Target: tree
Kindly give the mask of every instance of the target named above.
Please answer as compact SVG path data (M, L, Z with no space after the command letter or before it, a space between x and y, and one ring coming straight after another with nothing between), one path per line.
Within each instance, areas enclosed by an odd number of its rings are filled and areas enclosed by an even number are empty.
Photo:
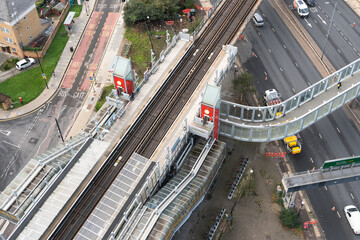
M179 12L181 8L179 4L179 0L171 0L173 1L167 0L131 0L124 6L124 20L127 25L133 25L139 22L144 21L148 21L147 17L149 16L149 20L154 22L158 21L162 21L174 19L174 16Z
M285 226L289 228L299 228L301 224L300 217L299 219L298 214L293 208L291 209L287 209L283 207L280 213L280 218L284 226Z
M245 72L240 75L238 75L234 76L233 83L234 88L235 92L236 95L240 96L240 100L241 102L246 95L247 94L251 94L255 92L255 89L253 85L253 75L249 73Z

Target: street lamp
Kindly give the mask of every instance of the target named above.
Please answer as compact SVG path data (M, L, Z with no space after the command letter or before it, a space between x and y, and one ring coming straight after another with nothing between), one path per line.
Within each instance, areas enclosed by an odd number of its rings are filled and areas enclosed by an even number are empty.
M304 201L301 201L301 205L298 212L298 218L299 216L303 206L305 203Z
M64 140L59 124L57 118L55 118L56 123L58 130L59 133L62 140L63 143L64 141Z
M44 79L47 89L49 89L46 79L46 76L43 70L40 60L39 56L37 51L35 51L35 52L37 56L38 61L41 69L42 74L42 78Z
M149 19L150 19L148 15L147 17L147 22L146 22L145 21L145 26L146 26L149 39L149 40L151 44L151 46L155 54L155 49L154 49L150 34L149 29L147 25L148 24L146 23L150 21Z
M333 16L334 18L335 11L337 4L337 2L336 2L334 7L332 15L329 26L328 31L327 33L325 42L323 47L322 50L321 60L322 60L324 53L325 49L328 39L330 31L331 26L333 21Z

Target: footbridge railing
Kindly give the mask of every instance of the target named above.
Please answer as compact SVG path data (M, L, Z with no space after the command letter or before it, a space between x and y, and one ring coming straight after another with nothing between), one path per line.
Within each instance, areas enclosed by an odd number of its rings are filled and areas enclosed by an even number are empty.
M283 102L279 104L267 107L255 107L247 106L226 101L221 100L220 117L220 134L226 136L239 140L254 142L263 142L282 139L283 138L297 133L329 114L360 95L360 58L334 73ZM338 89L338 83L342 83L340 89Z

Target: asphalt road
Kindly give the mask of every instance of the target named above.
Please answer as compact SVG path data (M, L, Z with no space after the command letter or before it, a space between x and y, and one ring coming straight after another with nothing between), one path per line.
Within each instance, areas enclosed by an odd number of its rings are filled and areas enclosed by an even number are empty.
M76 61L76 71L72 71L70 63L69 71L65 74L63 84L57 95L47 104L41 109L31 114L21 118L6 122L2 122L0 132L0 170L0 191L3 191L6 187L31 158L57 145L61 140L58 133L55 122L55 118L58 119L61 130L64 136L70 129L88 91L90 91L89 76L96 70L110 35L107 31L111 31L114 24L115 14L118 14L121 4L121 0L99 0L93 14L94 24L90 26L89 34L85 34L83 39L86 39L89 44L84 47L80 44L78 50L74 56L73 62ZM1 131L6 130L6 132Z
M266 89L273 88L277 89L285 99L300 91L322 78L279 17L269 4L268 0L264 0L258 11L265 18L265 26L257 29L251 22L244 32L249 42L240 41L238 45L240 57L245 68L254 75L255 84L259 93L262 94ZM303 139L303 152L292 159L297 171L302 171L320 167L327 160L356 155L360 155L360 136L353 124L346 116L344 110L340 109L322 120L300 133ZM317 215L319 221L325 233L327 239L355 239L357 235L353 234L342 210L345 205L354 204L360 207L359 198L360 189L358 182L354 182L307 191L308 195ZM331 29L329 40L326 46L325 54L337 70L358 58L358 52L354 50L359 47L359 32L353 29L349 23L359 20L353 12L347 7L346 3L339 2L337 6L340 14L334 16L334 22L339 29ZM333 1L326 1L330 3L322 2L310 13L309 18L300 20L320 47L325 43L327 28L332 12ZM335 205L340 214L335 213L330 210ZM321 18L328 23L326 24L319 20ZM251 52L255 53L257 57L253 57ZM292 1L286 1L289 5Z

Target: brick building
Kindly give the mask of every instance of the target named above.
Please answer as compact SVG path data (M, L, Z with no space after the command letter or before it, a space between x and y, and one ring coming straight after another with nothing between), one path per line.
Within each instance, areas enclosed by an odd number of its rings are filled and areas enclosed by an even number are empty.
M24 56L22 49L22 46L25 46L31 42L35 38L45 30L50 24L49 22L39 18L39 16L35 4L36 0L0 0L0 51L1 51L23 58Z

